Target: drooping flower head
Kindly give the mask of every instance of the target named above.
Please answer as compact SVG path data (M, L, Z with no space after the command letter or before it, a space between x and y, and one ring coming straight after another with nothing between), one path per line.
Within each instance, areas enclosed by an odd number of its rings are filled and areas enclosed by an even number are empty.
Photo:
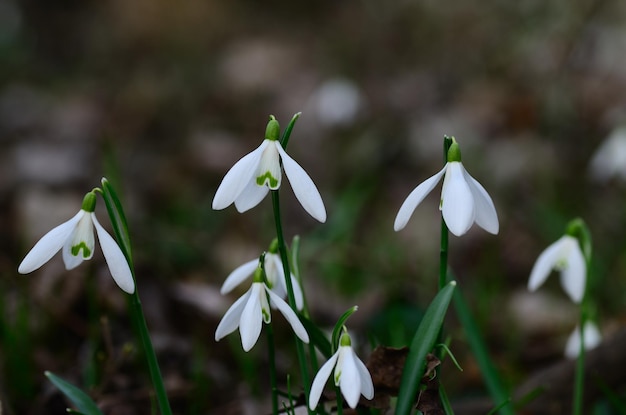
M589 320L584 323L584 334L583 332L584 346L585 350L590 350L598 346L602 340L602 336L596 324ZM580 326L577 326L568 338L565 349L565 356L571 359L574 359L578 357L580 353L581 341L581 333Z
M272 291L263 281L263 270L259 265L254 273L253 282L249 290L228 309L218 326L215 333L215 340L218 341L238 328L241 336L242 346L247 353L256 343L260 334L263 321L268 325L271 321L271 308L277 308L287 320L298 337L305 343L310 342L306 330L295 313L286 302Z
M267 126L265 138L259 147L239 160L226 174L216 192L212 205L213 209L218 210L224 209L234 203L239 212L244 212L258 205L271 190L279 190L282 180L282 169L283 167L296 197L306 211L313 217L322 223L326 221L326 211L320 193L311 179L301 166L286 153L279 140L280 127L277 121L272 115Z
M284 299L287 295L287 284L283 264L278 251L278 244L276 238L271 244L269 250L264 256L264 266L267 286L277 295ZM238 267L230 273L224 282L220 290L221 294L227 294L244 281L253 275L255 271L260 265L260 259L255 259L245 263ZM294 275L290 275L297 309L302 310L304 305L303 294L300 285Z
M587 268L586 257L591 258L591 238L588 230L582 219L578 218L570 222L567 227L566 234L546 248L538 257L532 269L528 283L528 289L533 292L544 283L553 270L560 271L560 282L564 290L575 303L579 303L583 300L587 283Z
M460 236L466 233L475 222L489 233L497 234L499 230L499 222L493 201L481 184L468 174L461 161L461 154L459 146L453 136L447 155L447 161L441 171L424 181L411 192L402 205L396 217L394 224L395 231L399 231L405 227L416 208L443 177L442 190L439 207L442 212L443 218L449 230L456 236Z
M339 387L346 401L351 408L356 408L361 395L370 400L374 397L374 389L371 376L367 368L354 352L349 334L345 331L341 336L339 340L339 346L336 352L332 356L320 369L314 379L311 388L309 402L309 407L312 411L317 407L323 390L328 378L332 375L335 386Z
M25 274L34 271L50 260L57 252L61 249L64 263L67 270L75 268L85 260L91 259L95 250L94 225L96 230L102 251L112 276L117 285L124 291L130 294L134 293L135 285L128 263L121 250L115 241L99 223L94 212L96 203L96 194L93 190L85 196L81 209L73 218L51 230L40 239L22 261L18 268L18 273Z

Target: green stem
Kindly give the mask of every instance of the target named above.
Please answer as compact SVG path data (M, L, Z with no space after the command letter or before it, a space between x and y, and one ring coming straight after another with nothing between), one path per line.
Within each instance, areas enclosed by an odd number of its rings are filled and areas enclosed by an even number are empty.
M439 290L443 289L446 285L447 281L448 253L448 246L449 244L448 239L449 233L448 228L442 216L441 219L441 234L440 257L439 284Z
M277 380L275 358L275 347L274 340L273 327L271 323L266 327L268 346L268 357L270 373L271 396L272 406L272 414L277 415L279 411L278 398L278 393Z
M154 349L150 338L139 295L137 289L131 296L130 306L131 317L133 320L136 328L139 332L140 340L142 344L144 353L147 360L150 374L155 391L158 404L162 415L171 415L172 413L167 395ZM134 270L133 277L134 279Z
M288 302L293 311L298 313L291 279L291 275L287 250L283 233L280 209L279 190L271 191L273 208L278 243L278 247L283 267L286 283L288 298ZM294 335L295 337L296 347L305 395L305 400L307 405L307 409L310 415L314 413L308 407L309 393L310 395L309 375L303 342L298 336Z
M339 386L335 386L336 393L337 411L337 415L343 415L343 398L341 394L340 388Z
M585 372L585 353L584 336L585 314L582 304L581 306L580 319L580 348L577 360L575 377L575 381L573 401L573 415L582 415L583 407L584 382Z

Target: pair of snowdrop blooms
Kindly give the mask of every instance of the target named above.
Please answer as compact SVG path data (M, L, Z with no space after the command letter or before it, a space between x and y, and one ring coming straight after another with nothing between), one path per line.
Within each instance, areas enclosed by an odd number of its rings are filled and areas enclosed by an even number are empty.
M84 261L92 258L95 249L94 226L96 231L104 257L114 280L119 287L128 294L133 294L135 290L135 283L127 260L116 242L99 223L94 212L96 204L96 194L101 189L95 189L85 195L80 211L74 217L51 230L41 238L29 252L18 267L18 272L22 274L33 272L49 261L57 252L62 251L62 257L67 270L74 269Z
M574 303L579 304L584 300L587 282L587 267L584 255L579 241L576 237L566 234L546 248L538 257L532 269L528 283L528 289L533 292L543 285L553 270L560 271L560 283L566 293ZM586 320L582 336L585 349L590 350L601 343L601 334L597 326L592 321ZM580 354L581 330L578 325L568 338L565 349L565 355L569 358L575 358Z

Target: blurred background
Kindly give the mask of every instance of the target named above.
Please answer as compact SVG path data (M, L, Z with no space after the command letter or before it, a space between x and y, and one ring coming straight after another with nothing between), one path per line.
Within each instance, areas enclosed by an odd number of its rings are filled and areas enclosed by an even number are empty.
M101 255L67 273L59 256L31 275L17 275L17 265L42 234L77 213L84 195L108 176L122 198L131 229L139 290L176 414L269 413L264 336L248 355L242 352L238 333L216 343L213 334L222 314L244 289L223 298L218 291L226 276L237 266L260 255L275 235L269 198L249 212L213 211L210 203L223 176L233 163L260 144L270 113L285 127L295 112L303 111L289 142L289 152L315 180L327 207L328 223L320 224L307 215L286 185L281 193L286 238L301 235L300 267L314 321L328 328L354 303L361 307L348 323L365 361L374 345L404 346L437 289L439 238L438 186L415 212L407 228L395 234L392 220L411 189L442 167L443 134L454 135L460 143L465 167L490 192L500 216L500 233L495 237L475 227L463 238L450 237L450 262L507 384L514 387L537 370L562 359L565 340L576 324L577 313L554 277L537 293L526 292L527 278L538 253L561 236L568 221L579 215L587 221L594 239L593 298L597 320L605 337L623 325L626 278L625 143L626 95L626 3L618 0L437 2L431 0L303 2L119 0L0 0L0 398L4 414L65 414L66 402L42 375L48 369L87 389L107 414L148 414L152 399L149 379L125 311L125 298L112 281ZM465 372L448 369L446 381L453 403L486 395L481 377L453 312L446 329L453 338L452 348ZM281 376L297 370L291 334L279 335ZM594 164L592 158L608 136L614 140ZM105 227L111 229L101 200L96 211ZM289 327L276 317L278 332Z

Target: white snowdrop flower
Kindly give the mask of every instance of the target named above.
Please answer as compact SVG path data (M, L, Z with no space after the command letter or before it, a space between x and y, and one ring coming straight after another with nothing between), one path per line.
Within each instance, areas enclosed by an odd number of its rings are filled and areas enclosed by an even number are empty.
M601 344L602 337L598 327L591 321L587 321L584 326L584 344L585 350L590 350ZM568 338L565 349L565 356L571 359L577 358L580 352L580 338L581 334L579 325L576 328Z
M563 288L573 301L577 303L581 302L583 298L586 286L586 262L578 240L574 237L569 235L565 235L546 248L538 257L533 267L528 283L528 289L533 292L544 283L552 271L556 270L560 271L560 281Z
M374 396L374 389L371 375L363 362L355 354L351 344L351 338L347 333L343 333L339 341L339 346L337 351L320 369L315 377L311 387L309 402L309 409L314 410L317 406L325 385L332 372L335 385L339 387L346 401L351 408L355 408L358 403L360 395L371 400Z
M244 212L254 207L260 203L270 190L278 190L282 180L281 162L296 197L306 211L314 218L323 223L326 219L326 211L320 193L312 180L301 166L284 151L279 140L280 127L276 119L272 116L267 126L265 138L259 147L239 160L226 174L216 192L212 205L213 209L218 210L224 209L234 203L239 212Z
M121 289L130 294L135 292L135 284L128 263L121 250L115 241L99 223L94 212L96 201L96 196L94 192L90 192L85 196L81 210L72 218L66 222L54 228L42 237L25 257L18 268L18 273L25 274L34 271L50 260L60 249L66 269L70 270L78 266L84 261L92 258L95 246L94 225L107 264L114 280Z
M295 313L286 302L265 285L262 281L262 270L258 267L252 284L249 290L228 309L218 326L215 333L215 340L218 341L238 328L241 336L242 346L247 353L256 343L260 334L263 321L268 325L271 321L271 312L270 305L280 311L287 320L298 337L305 343L309 343L309 337L304 327Z
M592 179L600 182L608 180L613 177L617 177L622 180L626 180L626 126L622 126L613 130L611 133L599 147L592 157L589 167L589 173Z
M274 293L283 299L287 297L287 285L282 261L280 257L276 252L277 247L277 243L273 242L269 250L264 257L264 265L266 276L266 280L269 287ZM224 282L220 290L221 294L226 294L232 291L234 288L253 275L256 269L260 266L259 259L255 259L241 265L231 272ZM297 309L302 311L303 307L303 294L300 285L294 275L291 273L291 281Z
M456 236L460 236L466 233L475 222L489 233L497 234L499 230L499 222L493 201L481 184L468 174L461 161L460 149L456 141L452 136L453 142L448 152L447 162L441 171L424 181L411 192L402 205L396 217L393 230L398 231L404 228L408 222L415 209L432 190L443 177L443 183L441 197L439 206L448 229Z

